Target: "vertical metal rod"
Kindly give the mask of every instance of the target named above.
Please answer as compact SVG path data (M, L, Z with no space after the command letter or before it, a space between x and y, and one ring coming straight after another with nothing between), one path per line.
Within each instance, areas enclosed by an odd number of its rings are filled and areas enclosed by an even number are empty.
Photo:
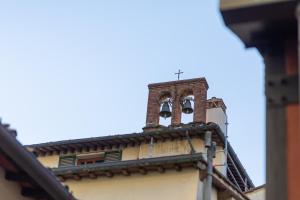
M186 131L187 140L191 150L190 151L191 154L197 153L196 152L193 145L190 137L189 136L188 131Z
M203 200L211 200L212 187L212 183L213 165L213 159L215 147L213 146L215 145L212 141L212 132L210 131L206 131L205 136L205 146L207 149L207 176L204 183L203 194Z
M226 120L225 125L226 129L225 130L225 164L224 162L225 166L225 171L227 172L228 165L227 161L228 153L228 123L229 125L228 121L228 117L226 113L225 114Z
M244 191L248 191L247 178L247 176L244 180Z

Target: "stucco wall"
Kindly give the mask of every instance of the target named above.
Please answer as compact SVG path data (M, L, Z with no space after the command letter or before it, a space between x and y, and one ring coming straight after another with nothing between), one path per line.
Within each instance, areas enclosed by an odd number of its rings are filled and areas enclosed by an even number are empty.
M223 147L219 146L217 146L216 149L216 158L214 158L213 163L213 164L216 168L219 171L224 175L226 176L226 172L225 159L225 155Z
M247 192L246 195L248 197L252 200L265 200L265 187L261 187L261 188L254 190L250 192Z
M122 160L133 160L154 157L171 156L176 155L189 154L191 150L190 146L187 140L172 140L174 141L157 142L153 144L152 150L150 149L150 145L144 143L139 146L129 147L124 148L122 152ZM46 167L58 167L59 159L59 155L43 156L38 157L38 160ZM214 165L220 165L224 164L225 158L224 152L222 147L218 146L217 148L216 157L214 160ZM197 153L201 152L205 153L206 149L205 149L203 140L199 138L193 138L192 143ZM221 173L225 174L225 166L215 166Z
M134 160L138 159L139 153L139 152L140 147L138 146L134 146L136 147L128 147L123 149L122 154L122 160Z
M206 110L206 122L213 122L219 125L223 133L225 134L226 130L226 124L225 126L226 120L226 116L222 108L218 107L216 108L211 108ZM225 154L223 150L224 150L221 146L217 146L216 151L216 158L214 159L213 163L216 167L223 175L226 175L226 170L225 166L221 166L225 164Z
M167 171L163 174L157 173L150 173L146 175L134 174L128 177L122 176L114 176L113 178L101 177L97 179L83 179L79 181L72 180L68 180L65 182L76 197L80 200L96 200L100 199L111 200L151 200L155 199L172 200L196 200L199 177L199 172L195 169L185 169L181 172L173 171Z
M38 160L46 167L52 167L50 168L58 167L59 159L59 155L53 155L49 156L45 156L37 157Z
M141 144L139 152L139 157L140 159L145 158L154 157L171 156L176 155L189 154L191 150L191 148L187 140L175 140L171 141L159 142L153 144L153 147L151 151L149 144ZM192 142L194 149L195 147L196 152L204 152L204 144L202 140L197 138L193 139L192 138Z
M21 188L19 184L19 183L11 181L7 181L5 178L5 171L0 166L0 191L1 197L0 199L13 200L29 200L29 198L26 198L21 195Z

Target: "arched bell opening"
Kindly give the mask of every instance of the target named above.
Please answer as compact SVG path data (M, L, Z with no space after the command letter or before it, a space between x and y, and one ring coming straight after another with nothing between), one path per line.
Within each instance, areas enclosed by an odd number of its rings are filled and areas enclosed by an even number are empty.
M193 122L194 103L194 96L192 95L186 95L188 96L183 96L181 99L181 123L186 124Z
M170 94L169 93L165 93L167 94L162 95L159 102L160 102L159 122L159 124L165 126L169 126L171 124L172 108L172 99Z

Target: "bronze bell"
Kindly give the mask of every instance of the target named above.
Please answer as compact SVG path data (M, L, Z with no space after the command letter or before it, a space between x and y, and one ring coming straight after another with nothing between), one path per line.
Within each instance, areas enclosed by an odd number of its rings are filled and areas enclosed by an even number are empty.
M161 110L159 114L160 116L165 118L165 119L171 116L171 111L170 110L169 103L167 102L163 102L163 104Z
M193 109L191 103L189 99L185 99L183 104L182 111L182 112L186 114L190 114L193 113Z

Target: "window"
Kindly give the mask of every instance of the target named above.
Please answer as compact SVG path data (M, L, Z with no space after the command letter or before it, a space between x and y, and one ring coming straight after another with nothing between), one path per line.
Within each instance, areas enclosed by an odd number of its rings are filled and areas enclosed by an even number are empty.
M68 155L66 156L60 156L59 161L59 167L61 167L74 166L75 164L76 156L74 155Z
M116 161L122 160L121 159L121 152L119 151L112 151L110 152L106 152L105 157L105 162Z
M103 152L97 153L85 154L77 155L77 165L82 165L93 164L107 162L117 161L121 160L121 152L119 151L112 151L110 152Z
M101 153L97 153L83 154L77 155L77 165L82 165L93 164L100 163L104 162L105 158L105 153L103 152L99 152Z
M83 165L96 164L106 162L120 161L121 159L122 152L120 151L110 151L108 152L104 152L88 153L76 155L72 155L60 156L59 161L59 167L64 167L78 165Z
M77 165L82 165L91 164L100 163L104 162L104 156L103 158L101 157L96 157L94 158L81 158L77 160Z

